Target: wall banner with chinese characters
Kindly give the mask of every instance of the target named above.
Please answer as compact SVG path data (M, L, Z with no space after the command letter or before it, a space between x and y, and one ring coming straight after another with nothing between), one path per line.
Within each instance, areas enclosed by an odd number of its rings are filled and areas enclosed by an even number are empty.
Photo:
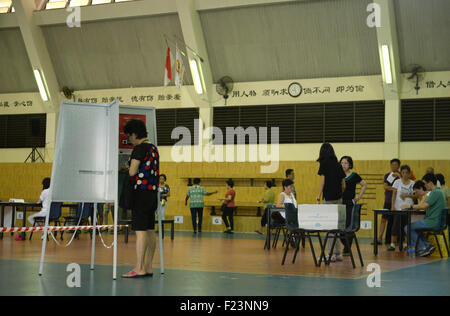
M15 94L0 94L0 114L26 114L45 113L42 101L40 97L39 93L19 93Z
M384 94L382 77L378 75L376 76L352 77L287 80L279 81L235 83L234 87L226 104L230 106L281 104L318 103L337 102L384 100ZM407 79L410 74L402 74L401 79L401 85L400 98L404 99L419 98L435 98L450 97L450 72L432 72L423 74L424 79L419 84L421 88L418 95L414 89L415 83ZM297 94L293 96L289 89L292 84L296 84ZM219 99L213 106L224 106L224 100Z
M384 96L382 79L381 75L370 76L331 78L305 79L236 83L227 101L227 105L231 106L281 104L295 104L306 103L362 101L383 100ZM121 104L127 104L135 106L149 106L159 108L200 107L206 101L199 97L195 92L194 87L185 85L179 90L176 86L159 87L74 91L76 102L108 104L117 98ZM401 74L400 99L431 98L450 98L450 71L424 73L419 83L420 88L417 93L414 80L408 80L409 74ZM0 94L0 114L46 113L39 92L32 93ZM297 82L296 90L300 94L294 98L289 92L289 86ZM217 93L213 106L224 106L224 99Z
M256 105L279 104L292 104L307 103L330 102L360 101L369 100L380 100L384 98L381 76L367 76L365 77L353 77L320 79L297 80L289 80L266 82L257 82L235 83L234 88L227 101L227 105ZM296 94L293 96L290 86L294 84L296 87ZM216 106L224 106L223 101L221 100L213 104Z

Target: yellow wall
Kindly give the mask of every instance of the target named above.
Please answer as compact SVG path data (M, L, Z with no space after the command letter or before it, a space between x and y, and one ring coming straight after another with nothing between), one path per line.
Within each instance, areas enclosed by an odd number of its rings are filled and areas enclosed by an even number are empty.
M171 188L171 194L166 212L167 217L184 216L184 223L177 225L176 229L186 230L191 229L190 211L188 207L183 204L187 190L187 177L213 177L248 178L261 176L259 172L260 163L178 163L161 161L160 172L167 175L167 182ZM6 200L13 198L22 198L28 201L38 200L42 188L41 183L43 178L51 175L51 164L47 163L0 163L0 200ZM364 203L362 220L374 221L371 210L382 207L384 202L383 175L389 171L389 160L355 160L355 171L368 180L370 189L362 201ZM291 168L295 170L296 176L295 183L299 204L306 204L315 203L319 181L317 174L318 163L314 161L282 161L278 172L266 176L270 178L283 178L285 169ZM436 172L443 173L448 179L450 175L450 160L405 160L401 162L410 165L417 178L421 177L428 166L433 166ZM255 202L263 197L264 190L262 186L258 187L240 186L235 187L237 205L241 202ZM259 227L260 218L252 216L235 217L236 231L252 232ZM219 186L205 186L208 191L220 191L217 195L206 197L204 201L212 201L224 196L226 191L225 183ZM221 231L223 226L212 225L209 209L205 209L204 216L204 230ZM361 231L360 236L371 236L371 231ZM274 189L277 193L281 191L279 186Z

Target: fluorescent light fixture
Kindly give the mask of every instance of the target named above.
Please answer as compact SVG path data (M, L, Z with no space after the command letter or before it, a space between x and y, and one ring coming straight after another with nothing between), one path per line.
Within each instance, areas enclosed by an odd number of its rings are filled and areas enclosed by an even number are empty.
M203 94L203 86L201 80L201 78L198 66L197 61L196 59L192 59L191 61L190 59L190 66L194 84L195 89L198 95L199 94Z
M391 69L390 58L389 49L387 45L382 45L382 54L384 69L385 83L388 84L392 84L392 74Z
M34 74L39 90L41 97L44 102L48 101L48 96L44 83L42 79L41 73L38 69L34 69Z

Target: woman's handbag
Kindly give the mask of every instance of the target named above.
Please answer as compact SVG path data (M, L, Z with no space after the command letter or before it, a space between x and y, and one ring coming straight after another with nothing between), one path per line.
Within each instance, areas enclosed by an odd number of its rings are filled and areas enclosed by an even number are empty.
M134 186L133 182L126 178L123 182L122 191L119 200L119 206L124 209L131 209L132 207Z

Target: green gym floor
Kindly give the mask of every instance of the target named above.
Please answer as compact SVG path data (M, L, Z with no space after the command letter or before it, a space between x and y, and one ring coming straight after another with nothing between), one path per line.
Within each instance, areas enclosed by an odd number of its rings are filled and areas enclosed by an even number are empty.
M300 252L295 265L290 260L293 253L289 253L285 266L281 266L281 258L283 251L281 244L275 249L263 250L263 237L252 234L235 234L231 236L215 233L203 233L199 236L186 232L177 232L173 242L167 234L164 241L165 253L165 273L160 275L159 262L159 252L155 252L155 265L153 278L123 279L119 276L133 268L134 252L134 237L130 236L130 242L126 244L119 239L118 280L112 281L111 250L103 248L99 242L97 246L97 264L95 270L91 271L89 266L90 248L90 238L85 233L68 248L56 247L51 240L47 250L43 276L38 276L40 245L39 236L31 241L16 242L11 236L6 236L0 243L0 296L19 295L46 296L60 295L73 296L121 295L186 296L298 296L331 295L335 296L348 295L356 296L367 295L399 295L403 296L450 295L450 264L448 259L432 258L409 259L401 252L389 253L381 248L379 257L374 257L368 240L361 239L365 268L352 269L349 260L326 267L314 268L308 247ZM69 288L65 282L70 273L65 271L69 262L79 263L81 267L81 288ZM371 288L367 287L367 278L371 272L366 269L371 262L381 265L381 288ZM111 236L105 235L105 242L112 241Z

